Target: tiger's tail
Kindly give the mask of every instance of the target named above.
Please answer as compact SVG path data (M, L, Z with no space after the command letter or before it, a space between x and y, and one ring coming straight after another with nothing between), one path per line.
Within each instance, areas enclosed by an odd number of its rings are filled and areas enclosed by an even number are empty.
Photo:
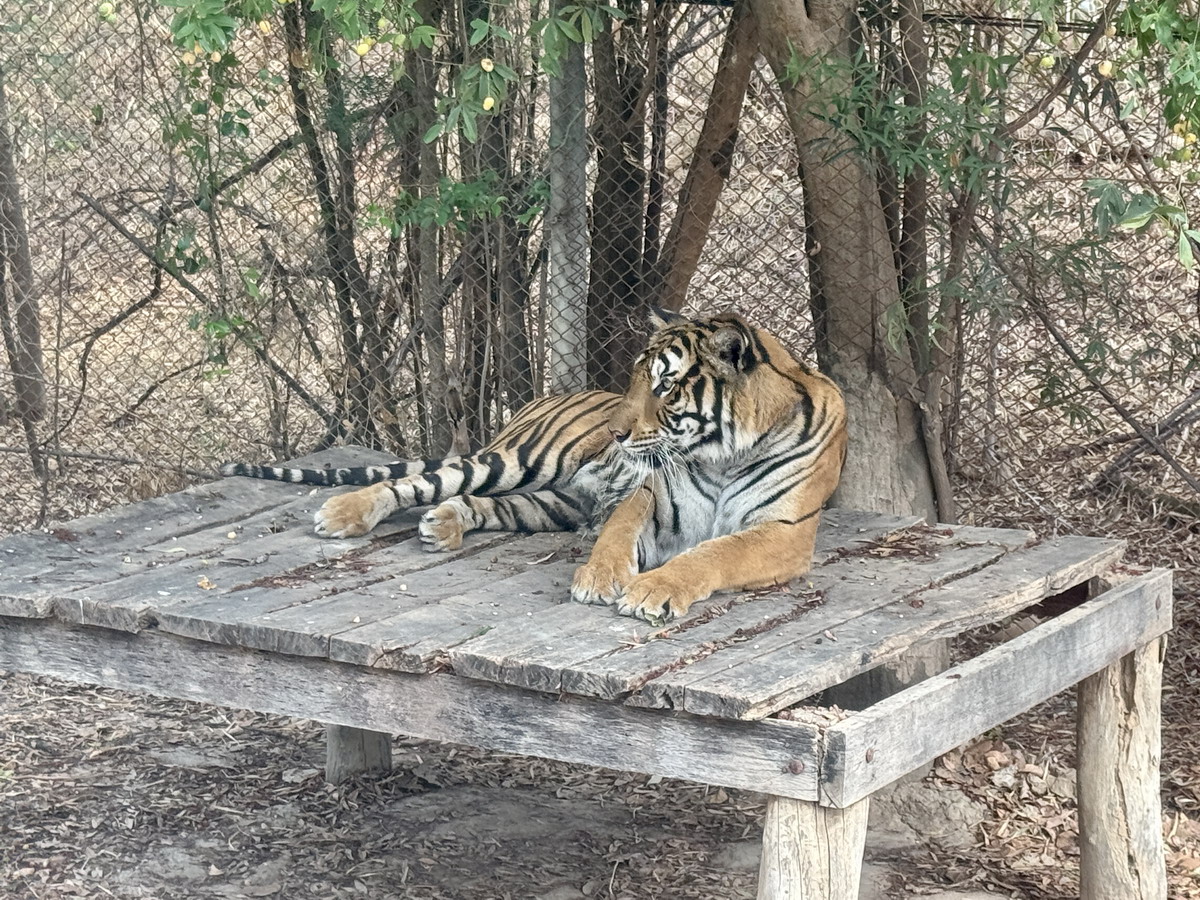
M320 469L265 466L242 463L227 463L220 468L221 476L239 476L284 482L326 486L353 485L363 486L389 480L394 480L433 471L451 460L439 460L421 461L396 461L382 464L357 467L329 467Z

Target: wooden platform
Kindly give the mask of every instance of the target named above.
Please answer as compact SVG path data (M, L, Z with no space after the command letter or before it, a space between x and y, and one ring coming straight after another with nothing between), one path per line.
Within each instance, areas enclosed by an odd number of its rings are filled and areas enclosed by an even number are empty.
M114 687L305 717L356 729L448 740L508 751L757 790L822 808L848 808L899 776L1149 644L1170 628L1170 575L1148 572L1101 594L1095 586L1120 562L1121 542L1069 536L1045 539L1014 530L917 525L913 520L836 510L823 516L815 566L806 580L768 591L714 597L680 620L659 627L566 600L570 577L589 546L577 535L472 535L460 552L430 555L415 538L416 515L399 518L367 538L329 541L311 533L311 516L329 492L239 478L205 485L35 534L13 536L0 543L0 666ZM821 692L900 656L915 643L988 625L1053 595L1092 582L1091 598L1038 628L857 714L822 708ZM379 460L378 455L342 450L307 460L316 464Z

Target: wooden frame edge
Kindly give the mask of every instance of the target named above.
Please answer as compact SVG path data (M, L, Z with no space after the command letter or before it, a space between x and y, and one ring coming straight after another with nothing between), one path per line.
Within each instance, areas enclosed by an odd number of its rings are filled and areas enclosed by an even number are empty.
M1005 643L888 698L828 728L822 764L819 803L844 808L951 749L1068 688L1171 629L1172 584L1171 571L1159 569L1134 578ZM973 706L970 700L987 697L987 703Z
M739 722L713 719L504 687L450 675L415 675L348 665L327 660L268 653L187 639L151 630L135 634L45 620L0 618L0 668L124 690L308 719L365 730L465 744L486 749L750 790L816 802L821 736L818 726L788 721Z

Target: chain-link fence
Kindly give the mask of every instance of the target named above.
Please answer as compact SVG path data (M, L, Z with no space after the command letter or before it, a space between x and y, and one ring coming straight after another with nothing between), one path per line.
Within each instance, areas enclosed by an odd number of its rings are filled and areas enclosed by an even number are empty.
M821 256L806 222L797 146L775 78L760 57L743 11L702 4L625 4L582 48L564 31L549 65L555 38L543 19L534 45L513 41L547 11L462 1L437 5L429 46L382 18L358 44L335 37L306 3L286 3L243 27L224 52L173 43L171 12L148 0L19 4L0 45L6 131L24 203L46 395L40 417L22 405L20 345L9 341L1 461L13 506L7 525L20 527L173 488L229 459L275 460L344 440L420 457L479 444L524 402L550 390L619 385L637 348L645 303L657 300L704 312L733 306L811 358L819 347L810 310L810 260ZM1189 143L1160 123L1151 84L1138 96L1092 70L1096 60L1120 55L1121 35L1081 70L1071 60L1092 26L1064 24L1059 44L1039 43L1040 23L963 16L954 10L926 15L925 225L926 351L939 358L940 440L964 518L1049 525L1116 516L1118 490L1181 524L1197 522L1198 320L1200 299L1169 225L1140 232L1115 224L1151 194L1195 210ZM896 21L886 9L864 15L856 40L875 80L855 96L858 151L873 159L884 195L908 175L884 116L912 104L896 97ZM911 342L911 322L893 309L871 321L894 348ZM575 31L591 29L574 7L560 9ZM884 206L895 234L902 218L899 201ZM5 311L20 311L10 276Z

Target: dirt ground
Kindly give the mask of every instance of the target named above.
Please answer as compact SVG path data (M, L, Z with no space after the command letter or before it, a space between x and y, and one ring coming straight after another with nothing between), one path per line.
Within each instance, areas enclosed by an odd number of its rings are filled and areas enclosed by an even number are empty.
M755 794L402 739L394 744L394 771L333 786L323 782L323 728L314 723L75 686L16 673L0 673L0 898L366 897L423 900L540 900L755 897L762 798ZM925 896L951 900L1012 897L1052 900L1076 896L1073 770L1055 749L1070 726L1070 705L1060 701L1035 711L1005 735L997 733L945 757L925 781L904 785L874 804L863 897L872 900ZM1172 867L1180 898L1191 876L1178 864L1179 846L1197 845L1197 822L1175 808Z
M566 900L573 898L753 898L755 893L762 798L754 794L401 739L395 743L393 772L332 786L322 780L323 730L318 724L88 688L8 672L0 680L0 891L4 898L112 897L147 898L329 897ZM938 890L947 884L1004 887L971 858L986 807L933 780L905 786L891 799L875 804L864 896L881 899Z

